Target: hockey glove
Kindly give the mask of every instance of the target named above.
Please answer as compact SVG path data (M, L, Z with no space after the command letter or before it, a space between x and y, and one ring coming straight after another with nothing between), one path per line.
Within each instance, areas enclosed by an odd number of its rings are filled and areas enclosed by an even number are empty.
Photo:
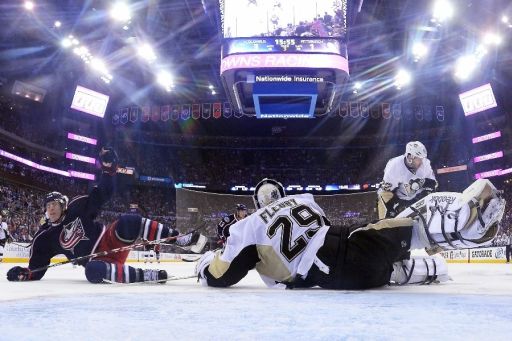
M111 175L113 175L116 173L118 164L118 158L117 154L113 148L111 147L103 147L100 152L99 154L99 158L102 170L103 171Z
M31 272L28 268L24 268L19 266L18 266L11 268L7 273L7 279L10 281L27 281L31 279Z
M208 267L213 260L215 256L215 254L213 251L209 251L202 255L202 256L197 262L195 269L195 274L198 278L198 282L199 281L201 285L206 286L208 285L207 280L204 274L205 269Z

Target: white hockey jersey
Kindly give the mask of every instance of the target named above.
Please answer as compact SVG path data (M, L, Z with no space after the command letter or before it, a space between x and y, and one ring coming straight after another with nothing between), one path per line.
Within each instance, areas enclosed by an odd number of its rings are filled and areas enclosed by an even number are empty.
M9 234L8 233L8 227L6 223L7 222L1 222L0 225L0 240L6 239L7 238Z
M323 211L314 200L313 195L309 194L301 194L285 197L257 211L246 218L231 226L229 235L224 250L218 250L208 267L208 271L211 276L208 282L209 286L214 282L223 283L215 286L226 286L234 284L244 277L250 269L255 268L267 286L275 286L277 282L285 282L293 280L297 274L306 275L315 260L316 253L323 244L329 227L326 223Z
M424 189L420 187L417 191L411 188L411 183L416 180L430 179L435 180L435 175L432 169L430 162L427 158L423 159L422 165L413 173L405 164L404 155L401 155L389 160L384 171L383 185L378 191L392 191L397 188L396 194L399 199L406 200L414 199L418 193L422 192Z

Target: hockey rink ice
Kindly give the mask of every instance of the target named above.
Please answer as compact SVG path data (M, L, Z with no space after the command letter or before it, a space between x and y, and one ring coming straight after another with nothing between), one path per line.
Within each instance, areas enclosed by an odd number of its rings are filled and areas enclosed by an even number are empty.
M194 279L172 281L165 284L107 284L93 285L86 281L83 268L66 265L49 269L42 281L9 283L5 277L8 269L17 264L5 263L0 265L0 340L270 340L510 340L512 329L512 264L449 264L449 271L453 280L447 283L425 286L386 287L375 290L359 291L331 291L319 289L295 290L266 289L255 270L234 287L226 289L201 287ZM195 263L181 262L160 264L170 275L183 276L192 275ZM147 266L157 268L157 263Z

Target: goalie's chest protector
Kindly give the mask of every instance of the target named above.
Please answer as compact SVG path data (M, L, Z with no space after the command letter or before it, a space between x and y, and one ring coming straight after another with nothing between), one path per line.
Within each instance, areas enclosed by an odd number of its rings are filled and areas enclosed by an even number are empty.
M221 257L223 261L231 262L245 247L256 247L260 261L256 264L256 269L267 284L272 285L277 281L287 281L293 279L297 273L305 274L311 266L318 250L322 246L328 227L324 223L324 212L317 204L311 194L301 194L283 198L257 211L248 217L231 226L231 234L227 241L226 247Z

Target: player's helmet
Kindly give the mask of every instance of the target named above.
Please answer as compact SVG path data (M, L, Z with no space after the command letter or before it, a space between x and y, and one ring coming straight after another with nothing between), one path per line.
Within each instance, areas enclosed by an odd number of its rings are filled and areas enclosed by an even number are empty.
M422 158L422 159L427 157L427 151L425 147L421 142L417 141L412 141L406 144L406 150L405 155L410 154L414 157Z
M46 206L49 202L56 201L60 204L63 212L67 209L67 206L69 201L68 197L60 193L55 191L47 194L44 201L44 209L46 212Z
M242 210L247 211L247 206L243 204L237 204L236 206L236 210Z
M266 206L275 201L286 196L285 190L282 184L276 180L265 178L258 183L255 188L253 198L254 204L257 209Z

